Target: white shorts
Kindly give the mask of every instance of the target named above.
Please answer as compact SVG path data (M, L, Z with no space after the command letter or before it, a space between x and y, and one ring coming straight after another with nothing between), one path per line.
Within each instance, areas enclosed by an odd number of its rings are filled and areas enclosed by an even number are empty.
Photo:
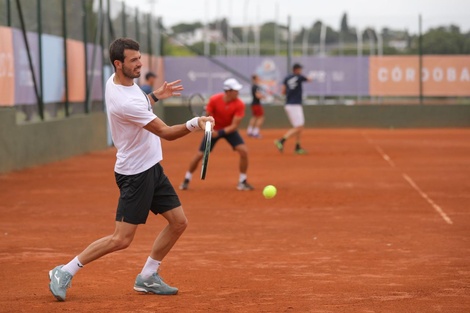
M286 113L290 122L293 127L297 127L304 126L305 121L304 116L303 108L302 105L293 104L284 105Z

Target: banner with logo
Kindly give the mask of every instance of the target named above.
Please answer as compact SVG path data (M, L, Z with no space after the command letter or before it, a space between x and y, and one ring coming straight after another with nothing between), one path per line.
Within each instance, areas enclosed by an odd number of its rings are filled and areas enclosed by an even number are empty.
M370 95L375 96L420 96L419 56L393 56L373 57L370 58L370 68L369 72L370 80ZM422 78L423 96L470 96L470 56L453 56L447 55L435 56L425 55L423 58Z

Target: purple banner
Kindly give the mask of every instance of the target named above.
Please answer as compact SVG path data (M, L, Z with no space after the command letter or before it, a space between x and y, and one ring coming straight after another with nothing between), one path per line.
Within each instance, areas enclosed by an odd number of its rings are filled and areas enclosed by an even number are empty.
M165 80L170 81L177 79L183 79L184 89L184 95L189 95L195 93L201 93L205 95L209 95L222 90L223 81L230 77L236 77L244 86L240 94L245 95L250 94L251 75L255 74L259 76L264 87L274 94L278 94L284 77L289 74L285 57L257 57L230 56L226 57L214 57L213 60L203 57L165 57ZM359 96L367 96L369 89L369 80L368 76L369 68L368 57L303 57L292 60L292 64L298 62L304 66L303 75L313 77L313 82L304 84L304 95L315 96L338 96L342 95Z
M341 57L305 57L294 59L292 63L300 63L303 67L303 75L314 79L311 83L304 84L304 94L316 96L367 96L369 92L369 59L365 56L361 57L351 56L345 56Z
M15 67L15 104L20 104L24 105L35 104L37 103L37 99L34 88L34 83L32 74L30 68L27 51L22 32L18 29L12 28L13 38L14 59ZM27 32L27 38L34 70L35 74L35 78L39 88L41 82L39 72L39 58L38 37L37 33Z
M103 79L102 74L102 50L101 46L95 46L94 44L88 43L86 47L87 51L87 61L88 63L87 68L87 72L89 83L91 87L90 94L91 100L102 100L103 96L103 92L102 83ZM92 60L94 55L94 61Z

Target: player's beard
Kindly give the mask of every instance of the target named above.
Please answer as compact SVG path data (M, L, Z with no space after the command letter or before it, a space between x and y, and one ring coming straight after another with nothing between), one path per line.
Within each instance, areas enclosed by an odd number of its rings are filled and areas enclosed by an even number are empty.
M124 76L129 78L132 79L139 78L140 76L140 70L138 73L134 72L138 70L136 69L141 69L139 68L135 69L134 71L131 69L124 66L122 69L122 72Z

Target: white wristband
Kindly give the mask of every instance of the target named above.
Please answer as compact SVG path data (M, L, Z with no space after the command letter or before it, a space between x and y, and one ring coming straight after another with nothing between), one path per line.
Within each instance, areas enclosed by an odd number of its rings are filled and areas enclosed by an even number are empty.
M189 131L193 132L202 128L199 127L198 121L199 117L195 117L186 122L186 126Z

